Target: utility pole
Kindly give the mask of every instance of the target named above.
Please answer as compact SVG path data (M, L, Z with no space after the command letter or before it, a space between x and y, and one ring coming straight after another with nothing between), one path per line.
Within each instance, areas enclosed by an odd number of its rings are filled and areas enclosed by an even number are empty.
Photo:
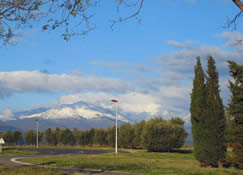
M38 126L38 119L36 119L36 142L37 150L39 148L38 139L38 129L39 131Z
M112 99L111 101L115 103L116 103L116 131L115 144L115 153L117 154L118 153L117 146L117 133L118 135L117 130L117 106L118 100Z

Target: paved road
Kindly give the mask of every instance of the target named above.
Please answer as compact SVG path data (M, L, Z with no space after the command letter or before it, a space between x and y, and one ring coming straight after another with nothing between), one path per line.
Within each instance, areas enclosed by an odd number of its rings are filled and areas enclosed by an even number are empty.
M37 154L29 155L25 155L5 156L0 156L0 166L5 167L14 168L12 167L17 167L36 166L40 166L49 167L46 165L30 165L22 163L21 164L21 159L24 158L29 157L33 157L52 156L60 156L81 155L98 154L102 154L112 152L110 151L99 150L73 149L55 149L39 148L38 150L35 148L20 148L23 150L38 151L39 153ZM54 168L61 170L66 171L70 173L78 172L83 173L102 175L129 175L128 173L110 172L105 172L93 170L82 170L78 169L62 168ZM17 162L20 161L19 163Z
M20 148L23 150L37 151L39 152L38 154L28 155L24 155L6 156L0 156L0 166L9 167L16 167L23 166L23 165L12 162L11 159L15 158L26 157L32 157L49 156L59 156L64 155L62 156L73 155L80 155L85 154L83 155L96 154L102 154L110 152L111 151L95 150L89 150L83 149L85 150L77 149L52 149L42 148L38 149L34 148Z

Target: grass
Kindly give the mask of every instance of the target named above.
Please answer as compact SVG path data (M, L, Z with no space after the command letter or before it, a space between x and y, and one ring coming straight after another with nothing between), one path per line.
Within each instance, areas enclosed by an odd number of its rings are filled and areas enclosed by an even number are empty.
M62 171L49 168L37 167L25 167L23 168L0 168L0 174L3 175L68 175L68 173Z
M7 156L10 155L8 156L15 155L21 155L32 154L36 154L39 152L35 151L23 150L17 149L13 147L6 147L2 149L2 152L0 152L0 156L7 155Z
M85 149L100 150L114 150L113 148L106 146L98 146L100 145L94 146L82 146L78 145L74 146L70 145L47 145L41 144L43 145L39 145L39 148L47 148L62 149ZM19 145L15 146L7 146L10 148L36 148L36 146L34 145Z
M193 154L188 151L185 153L173 152L175 153L155 153L147 152L143 150L134 150L129 153L118 153L118 155L112 154L111 153L107 154L100 155L78 156L56 157L47 157L37 158L25 159L26 162L38 164L45 164L57 167L75 168L82 169L97 169L105 171L119 171L123 172L143 174L160 175L164 174L177 175L243 175L243 171L237 170L233 168L224 168L220 169L216 168L204 168L200 167L199 163L194 158Z

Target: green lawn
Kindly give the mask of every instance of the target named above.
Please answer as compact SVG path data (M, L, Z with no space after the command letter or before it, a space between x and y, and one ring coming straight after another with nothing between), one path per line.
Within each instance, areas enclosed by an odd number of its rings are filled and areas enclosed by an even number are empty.
M55 145L57 146L53 145L39 145L39 148L47 148L62 149L85 149L100 150L114 150L113 148L106 146L98 146L100 145L94 146L86 146L74 145L76 146L70 145ZM10 148L36 148L36 146L34 145L18 145L14 146L7 146Z
M2 152L0 152L0 156L3 155L22 155L31 154L35 154L39 152L35 151L21 150L20 150L13 147L6 147L2 149Z
M48 168L32 167L26 167L24 168L0 168L0 174L3 175L67 175L69 174L62 171L57 170Z
M110 171L117 171L135 173L149 174L154 175L170 174L177 175L239 175L243 175L243 171L237 170L233 168L225 168L221 169L215 168L200 168L198 161L195 160L192 153L155 153L147 152L143 150L138 150L130 153L119 153L118 155L110 154L82 156L68 156L64 158L62 157L49 157L37 158L25 159L26 162L40 164L47 164L52 166L73 168L84 169L96 169Z

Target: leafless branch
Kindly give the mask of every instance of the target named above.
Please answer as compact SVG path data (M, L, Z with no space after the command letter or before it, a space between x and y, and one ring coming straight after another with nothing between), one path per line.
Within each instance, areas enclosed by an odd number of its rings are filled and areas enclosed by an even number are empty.
M113 29L116 24L119 23L126 21L132 18L138 19L137 18L137 17L142 9L143 7L144 0L137 0L137 2L133 4L126 4L128 3L124 0L118 0L120 1L119 3L119 7L122 3L123 4L128 7L133 7L138 5L139 3L139 6L135 13L132 14L132 15L122 18L124 17L121 17L117 20L112 21L111 29ZM139 20L138 20L139 22L141 21Z
M227 18L227 21L224 27L225 28L231 28L232 26L233 30L236 30L238 25L238 21L241 16L242 16L243 12L243 11L241 11L236 15L234 15L236 16L232 19Z

